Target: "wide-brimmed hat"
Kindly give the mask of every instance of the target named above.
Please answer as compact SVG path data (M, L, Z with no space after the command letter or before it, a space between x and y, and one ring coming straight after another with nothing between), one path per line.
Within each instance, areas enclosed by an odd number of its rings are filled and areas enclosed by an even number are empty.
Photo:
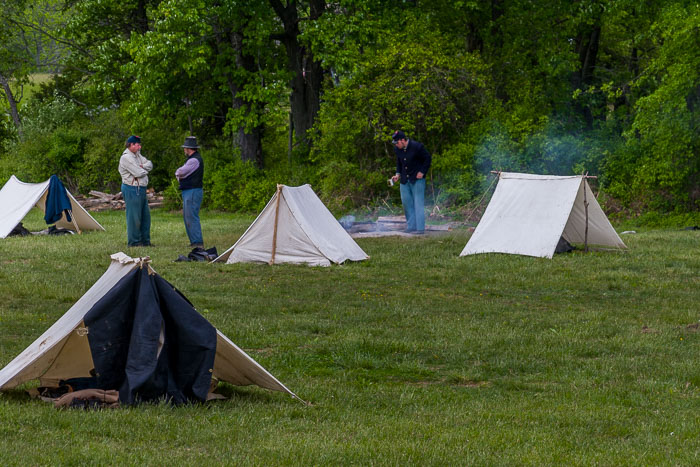
M185 148L195 149L199 148L196 137L194 136L190 136L185 138L184 144L180 147Z

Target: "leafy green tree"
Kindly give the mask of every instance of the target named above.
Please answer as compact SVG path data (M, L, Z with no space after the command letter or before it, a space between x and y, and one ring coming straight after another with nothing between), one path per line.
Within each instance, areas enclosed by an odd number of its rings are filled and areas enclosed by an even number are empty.
M64 65L62 82L58 85L66 94L90 107L108 107L122 102L130 98L130 87L134 78L124 72L122 67L133 60L128 52L128 44L131 37L144 34L151 29L150 17L159 4L161 0L67 0L70 8L66 11L67 21L62 34L70 44L72 53Z
M487 69L477 55L466 53L415 17L401 32L391 36L382 54L366 54L354 74L326 95L326 102L321 111L316 143L311 158L321 167L322 179L321 186L325 199L346 207L368 202L385 191L387 174L393 174L395 161L389 139L394 129L402 128L413 138L420 140L435 154L449 154L446 158L436 157L435 179L452 176L453 172L466 169L468 177L473 175L471 168L471 153L462 149L458 150L451 147L462 140L470 126L482 118L489 98L485 77Z
M22 138L22 124L18 108L18 104L22 97L22 87L26 82L32 67L31 55L22 40L23 30L20 24L23 20L24 14L24 0L0 0L3 14L0 20L0 84L7 104L9 108L11 117L18 135ZM13 88L13 84L19 91L19 98Z
M633 89L653 89L640 97L636 103L633 123L625 130L626 146L624 150L607 160L608 183L613 194L629 201L636 199L653 208L665 210L682 209L698 209L700 205L700 47L700 7L697 3L679 1L667 5L651 29L656 52L649 65L633 83Z
M272 13L266 3L257 1L235 2L188 0L188 1L164 1L155 12L153 30L141 36L133 36L128 49L134 61L125 67L128 73L136 78L132 86L131 112L135 118L144 120L150 125L157 124L158 118L175 118L186 123L190 130L211 139L223 134L234 135L243 160L263 165L261 141L267 106L275 106L280 102L283 86L279 85L279 58L269 39L273 18Z

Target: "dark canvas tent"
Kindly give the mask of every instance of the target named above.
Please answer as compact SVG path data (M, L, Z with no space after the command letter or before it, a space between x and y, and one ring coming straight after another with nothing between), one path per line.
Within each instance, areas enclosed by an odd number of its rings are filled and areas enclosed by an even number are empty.
M55 386L61 381L79 378L97 389L118 390L120 402L127 403L164 398L177 402L206 400L212 381L225 381L235 385L255 385L297 396L208 322L181 293L152 269L148 258L131 258L122 253L113 254L110 267L79 301L39 338L0 371L0 389L8 389L37 378L42 386Z

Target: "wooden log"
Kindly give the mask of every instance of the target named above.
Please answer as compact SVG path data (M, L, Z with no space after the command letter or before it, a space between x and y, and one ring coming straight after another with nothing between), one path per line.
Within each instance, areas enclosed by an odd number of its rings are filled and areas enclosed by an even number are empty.
M107 193L101 192L95 190L91 190L89 193L91 196L96 197L103 200L111 200L115 198L115 195Z

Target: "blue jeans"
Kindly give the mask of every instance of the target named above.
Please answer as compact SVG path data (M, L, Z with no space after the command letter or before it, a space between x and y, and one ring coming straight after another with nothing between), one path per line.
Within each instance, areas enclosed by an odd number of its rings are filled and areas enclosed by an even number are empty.
M425 228L424 197L425 189L425 179L419 179L414 182L408 182L400 185L400 190L401 198L407 223L407 231L423 232Z
M183 215L186 231L191 245L203 245L203 239L199 216L200 207L203 199L203 188L194 188L192 189L187 189L182 191L183 207Z
M126 206L127 236L129 246L150 245L150 228L151 222L150 211L147 200L146 187L133 186L122 184L121 189Z

